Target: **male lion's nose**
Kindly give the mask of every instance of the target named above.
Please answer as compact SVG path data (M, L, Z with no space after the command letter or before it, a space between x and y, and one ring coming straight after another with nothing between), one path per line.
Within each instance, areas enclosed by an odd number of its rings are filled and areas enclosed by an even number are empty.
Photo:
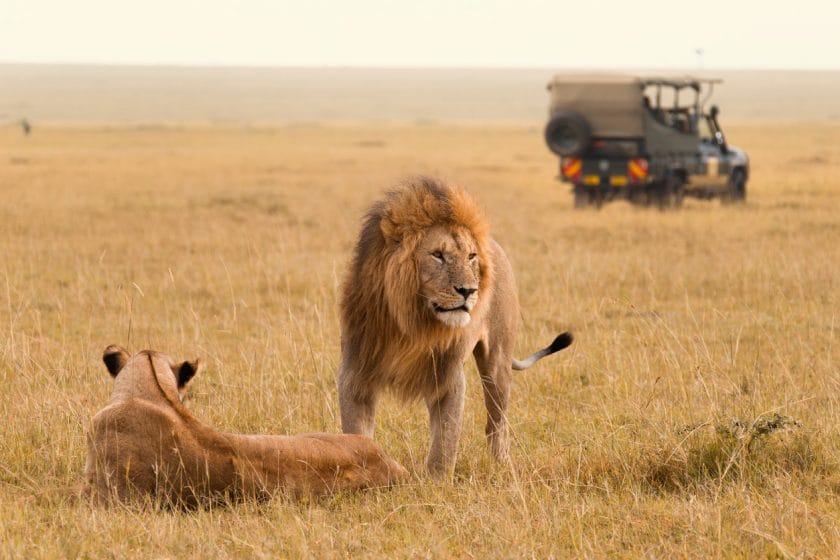
M476 292L478 290L475 288L470 288L461 286L461 287L456 286L455 288L454 286L455 291L461 295L466 299L472 294Z

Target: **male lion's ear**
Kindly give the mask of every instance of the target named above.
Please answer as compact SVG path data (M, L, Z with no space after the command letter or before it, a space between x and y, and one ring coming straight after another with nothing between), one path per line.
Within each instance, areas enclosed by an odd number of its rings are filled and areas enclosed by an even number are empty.
M105 350L103 354L103 361L112 377L116 377L119 372L126 364L130 356L126 350L120 346L116 345L109 345Z
M396 244L398 245L401 241L397 225L387 217L383 217L379 224L382 235L386 242Z
M174 365L173 370L176 374L178 389L180 390L185 388L186 386L198 372L202 367L202 363L200 359L197 359L191 362L187 361Z

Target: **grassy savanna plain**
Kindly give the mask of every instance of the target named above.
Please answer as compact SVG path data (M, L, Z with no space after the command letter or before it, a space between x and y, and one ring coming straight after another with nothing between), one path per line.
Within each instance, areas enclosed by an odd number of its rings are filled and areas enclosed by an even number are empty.
M683 210L666 213L614 203L599 211L573 211L569 190L555 181L556 161L543 146L539 125L511 123L311 124L280 126L40 127L28 138L14 128L0 129L0 404L0 556L5 557L518 557L834 557L840 549L840 315L840 121L727 121L729 141L750 151L753 171L745 206L688 200ZM494 465L483 439L484 412L478 375L470 361L464 433L454 482L431 482L423 473L428 421L423 407L385 399L379 410L377 440L412 472L410 483L398 488L298 502L286 498L190 513L123 508L102 511L71 499L82 477L88 421L108 400L112 383L100 359L106 344L158 349L181 359L202 357L207 367L194 382L188 405L199 418L225 431L287 433L340 430L334 377L339 357L337 294L364 209L387 187L414 173L430 173L467 186L486 211L492 231L508 252L518 278L523 320L516 353L525 355L567 328L577 335L573 347L516 376L510 411L514 438L512 467Z

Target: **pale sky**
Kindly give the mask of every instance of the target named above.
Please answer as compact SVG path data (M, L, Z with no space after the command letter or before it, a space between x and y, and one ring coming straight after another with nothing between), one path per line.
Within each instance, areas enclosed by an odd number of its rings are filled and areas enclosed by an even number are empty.
M0 62L270 66L639 68L688 69L705 68L840 69L840 2L833 0L801 0L794 2L719 0L603 0L426 0L419 2L384 0L0 0Z

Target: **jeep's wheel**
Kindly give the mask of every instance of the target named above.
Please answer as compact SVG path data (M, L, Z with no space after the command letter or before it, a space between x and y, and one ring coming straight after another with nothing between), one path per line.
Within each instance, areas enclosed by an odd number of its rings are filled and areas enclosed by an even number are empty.
M684 182L677 176L672 186L672 207L676 209L682 208L684 200L685 190Z
M589 207L592 203L592 198L589 192L584 188L579 186L575 186L573 191L574 197L574 209L581 209Z
M744 170L738 167L737 169L733 170L728 181L726 194L722 198L723 203L743 203L746 199L746 174Z
M654 185L652 194L653 200L660 210L675 209L682 207L684 196L684 185L682 179L677 175L669 175L663 180Z
M575 111L557 111L550 119L546 126L544 134L547 145L554 153L562 157L574 156L584 151L591 138L591 127L585 118L579 113Z

